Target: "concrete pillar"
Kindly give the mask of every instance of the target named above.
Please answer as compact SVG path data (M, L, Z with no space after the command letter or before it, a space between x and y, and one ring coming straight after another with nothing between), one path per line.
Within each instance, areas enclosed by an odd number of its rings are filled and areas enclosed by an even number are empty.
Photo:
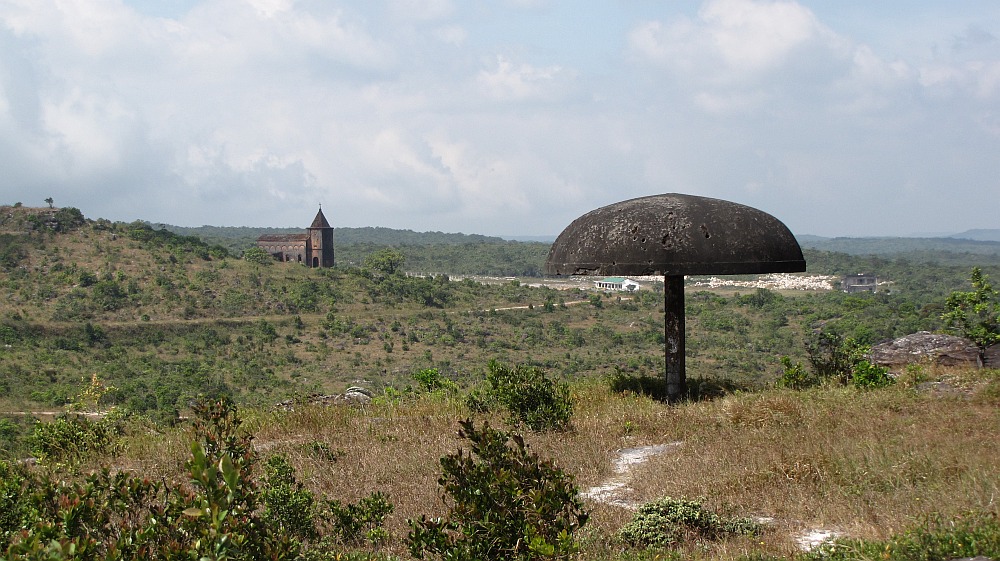
M665 308L665 349L666 371L666 387L668 401L672 403L682 399L686 392L685 353L685 329L684 278L682 274L675 276L665 276L664 288Z

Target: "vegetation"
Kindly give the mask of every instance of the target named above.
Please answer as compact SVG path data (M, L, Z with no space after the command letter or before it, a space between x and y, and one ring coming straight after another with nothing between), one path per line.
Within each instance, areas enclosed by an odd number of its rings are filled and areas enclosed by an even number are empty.
M663 372L663 285L623 295L533 285L545 252L532 245L444 233L427 244L419 234L375 230L350 260L338 249L338 268L322 270L246 258L246 253L160 226L86 219L75 209L12 207L0 211L0 411L0 558L102 559L147 556L332 559L480 556L529 558L577 556L582 559L712 558L797 559L941 558L946 553L997 555L997 422L1000 381L995 370L915 364L892 374L867 361L867 348L881 341L919 331L988 323L971 302L997 302L987 277L1000 271L1000 260L985 252L864 256L806 250L810 272L838 275L868 270L886 282L876 294L758 289L687 290L689 401L672 407L656 399ZM795 537L814 525L843 533L843 541L807 554L798 550ZM620 473L613 463L618 450L680 442L662 454ZM628 504L648 504L643 518L581 490L614 481ZM374 397L364 406L322 406L349 386L362 386ZM520 271L518 280L450 276L474 270ZM973 292L964 292L973 265ZM665 527L656 516L680 521Z
M820 331L807 345L808 358L813 372L806 372L801 363L793 363L788 356L781 357L783 372L777 382L777 386L793 389L801 389L827 383L851 384L858 389L873 389L888 386L896 381L888 374L888 368L874 364L868 359L871 352L870 346L862 344L853 338L843 338L835 333L829 333Z
M447 518L410 520L411 530L407 537L408 546L414 557L422 559L429 554L445 559L507 560L564 559L577 550L573 535L588 519L571 477L549 462L528 451L523 438L490 428L486 423L478 429L472 420L464 420L459 436L469 440L472 450L467 454L460 450L441 459L443 475L439 481L446 496L452 500Z
M466 400L471 410L488 411L498 408L504 409L508 416L508 422L516 426L525 426L535 431L566 429L572 418L572 403L568 384L552 380L539 368L520 365L510 368L493 359L489 364L486 379L487 386L484 390L471 392Z
M966 513L954 520L946 520L939 516L925 516L920 524L898 535L882 540L843 539L822 547L811 553L803 556L806 561L828 560L833 561L865 560L879 560L900 561L946 559L969 559L976 555L982 558L994 558L1000 554L1000 523L995 513L979 513Z
M1000 292L993 288L987 276L983 274L981 269L977 267L972 270L971 279L973 290L969 292L955 291L947 298L946 305L947 311L943 314L943 318L951 328L955 330L962 336L972 341L979 349L980 362L984 360L987 348L1000 342Z
M258 247L249 247L243 251L243 257L247 262L259 265L269 265L274 262L274 258L263 249Z
M630 547L672 547L686 541L715 540L734 535L756 536L763 532L763 527L749 518L726 519L713 512L706 511L700 502L664 497L640 506L632 520L618 531L617 538Z

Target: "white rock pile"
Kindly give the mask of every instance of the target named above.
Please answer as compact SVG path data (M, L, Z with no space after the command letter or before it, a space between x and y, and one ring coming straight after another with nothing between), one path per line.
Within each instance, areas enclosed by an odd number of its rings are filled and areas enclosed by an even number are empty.
M707 280L693 282L692 286L714 288L728 287L776 289L789 290L833 290L833 282L838 277L827 275L799 275L783 273L762 275L755 280L737 280L712 277Z

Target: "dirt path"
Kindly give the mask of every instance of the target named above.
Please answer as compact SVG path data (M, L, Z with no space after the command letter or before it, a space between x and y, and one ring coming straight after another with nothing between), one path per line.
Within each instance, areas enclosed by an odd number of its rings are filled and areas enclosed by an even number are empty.
M671 443L623 449L618 451L618 456L613 462L613 475L600 485L591 488L581 494L583 498L636 511L642 503L626 498L632 489L628 486L630 469L635 466L643 463L653 456L662 454L681 446L683 442L673 442Z
M628 485L630 478L629 474L632 468L645 462L650 458L678 449L684 442L671 442L671 443L620 449L617 456L612 463L613 474L601 484L590 488L580 494L582 498L631 510L637 510L643 503L627 498L632 490ZM842 532L836 530L823 528L809 528L794 534L792 538L801 551L809 551L843 536ZM758 522L765 525L772 524L775 520L768 518L758 518Z

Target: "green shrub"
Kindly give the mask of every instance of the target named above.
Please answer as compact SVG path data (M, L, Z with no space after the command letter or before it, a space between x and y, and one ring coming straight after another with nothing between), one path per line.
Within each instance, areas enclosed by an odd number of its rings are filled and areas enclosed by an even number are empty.
M498 406L507 411L509 420L512 424L526 426L532 430L537 431L565 429L571 420L573 407L568 384L551 380L539 368L521 365L511 368L495 360L490 360L486 380L488 387L483 391L472 391L467 398L467 404L471 409L479 411L490 410Z
M22 417L0 417L0 458L8 458L23 457L30 453L25 442L25 438L30 432L31 426L28 424L35 421L26 419ZM4 384L0 382L0 388Z
M440 391L449 392L457 391L458 387L455 383L441 375L437 368L429 368L418 371L412 375L413 380L417 382L422 390L428 392Z
M0 552L6 549L12 537L23 529L30 522L30 506L27 499L30 493L28 486L29 479L22 466L0 460Z
M642 505L631 521L620 529L617 536L624 544L634 547L673 547L690 540L701 539L713 540L735 535L759 535L762 530L759 524L748 518L725 519L717 514L703 509L700 502L665 497Z
M888 369L871 363L868 359L871 351L871 347L853 338L843 338L837 334L819 333L807 347L809 360L812 365L816 383L826 380L833 380L844 385L850 384L859 389L873 389L885 387L894 383L895 379L888 375ZM789 367L786 365L786 375ZM781 364L785 365L784 358Z
M411 554L420 559L430 555L445 559L486 560L522 560L544 558L566 559L578 548L572 534L585 524L588 518L571 477L549 461L529 452L521 436L492 429L486 424L478 429L470 419L461 423L460 437L470 440L471 452L460 450L441 459L442 475L440 479L446 502L451 502L446 519L422 517L418 520L408 520L411 530L406 539Z
M296 480L293 469L284 456L276 455L269 458L265 465L265 477L261 488L264 507L263 518L267 524L300 539L312 539L317 535L314 517L315 511L313 493L307 490Z
M818 382L817 378L809 373L800 362L792 363L791 359L786 356L782 356L780 360L783 370L781 377L778 379L777 384L780 387L798 390L813 386Z
M329 511L328 518L332 532L337 541L343 544L360 544L366 542L376 544L385 541L389 536L383 525L386 519L394 511L394 505L389 501L387 496L379 492L375 492L356 503L345 503L335 500L327 500Z
M73 414L61 414L49 423L37 422L28 440L29 449L39 462L52 465L76 465L93 455L108 452L121 434L122 429L119 416L112 416L93 421L81 415Z
M807 344L808 359L818 380L835 380L843 384L849 383L852 362L851 357L856 345L852 339L845 339L836 333L820 332Z
M860 360L853 366L852 381L855 388L862 389L874 389L886 387L895 383L895 379L888 374L888 368L870 363L868 360Z
M259 265L269 265L274 262L274 258L265 250L259 247L254 246L246 249L243 253L243 257L245 261Z
M985 358L986 349L992 345L1000 342L1000 292L993 287L988 278L978 266L972 269L970 280L974 290L969 292L957 291L950 293L945 304L947 311L941 316L949 327L974 343L979 350L979 356L981 363Z
M281 456L268 461L262 485L253 479L257 458L250 436L239 431L241 423L235 407L227 400L195 405L195 439L187 466L188 484L168 485L104 469L78 482L53 480L49 471L29 472L0 463L0 559L246 559L294 559L301 549L300 539L312 538L312 496L296 482L291 468ZM77 430L92 426L72 420L61 424ZM52 433L66 441L64 433Z

